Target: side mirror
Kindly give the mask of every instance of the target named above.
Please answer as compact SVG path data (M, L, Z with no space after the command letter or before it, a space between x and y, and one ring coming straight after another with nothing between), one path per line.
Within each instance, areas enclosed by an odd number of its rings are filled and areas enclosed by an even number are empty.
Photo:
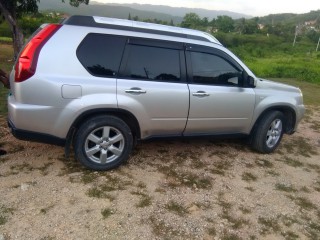
M247 79L247 83L249 87L255 88L256 86L256 82L255 78L251 77L253 76L248 76Z

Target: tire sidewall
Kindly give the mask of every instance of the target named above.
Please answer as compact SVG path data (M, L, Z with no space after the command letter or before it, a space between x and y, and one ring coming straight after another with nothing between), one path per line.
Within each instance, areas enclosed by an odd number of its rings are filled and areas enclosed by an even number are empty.
M133 139L131 131L127 124L119 118L112 116L98 116L88 120L81 125L76 134L74 146L75 156L78 161L86 167L92 170L96 170L100 171L109 170L117 167L127 161L128 158L133 146ZM96 129L100 128L105 126L109 126L116 129L123 135L124 139L124 147L123 151L119 157L113 161L109 163L101 164L95 162L88 158L85 152L85 143L87 138L90 133Z
M282 112L278 111L274 111L267 114L263 117L259 123L255 132L254 135L252 144L254 149L262 153L270 153L274 151L277 148L281 141L284 133L285 125L285 118ZM274 120L279 119L282 123L282 130L280 134L280 136L277 142L274 146L270 147L268 146L266 142L267 134L272 123Z

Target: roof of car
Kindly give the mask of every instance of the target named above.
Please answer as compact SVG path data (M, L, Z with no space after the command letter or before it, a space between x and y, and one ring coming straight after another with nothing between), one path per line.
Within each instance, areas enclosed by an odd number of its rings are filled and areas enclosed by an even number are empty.
M63 21L63 24L68 25L84 26L114 29L132 31L164 35L179 37L202 41L215 43L221 45L221 44L216 38L209 34L201 31L183 28L158 24L142 22L123 19L110 18L106 17L92 16L83 16L75 15L70 17Z

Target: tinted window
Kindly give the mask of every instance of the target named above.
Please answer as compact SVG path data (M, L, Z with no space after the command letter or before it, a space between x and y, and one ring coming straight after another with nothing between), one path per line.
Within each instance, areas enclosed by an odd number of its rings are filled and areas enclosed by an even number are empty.
M180 63L179 50L162 48L146 46L132 45L130 47L127 63L125 68L123 77L128 78L147 80L164 81L171 81L173 82L180 81Z
M92 75L104 77L116 77L118 72L126 40L126 37L117 36L113 36L101 34L88 34L77 49L77 54L78 58L82 64Z
M196 52L191 52L191 58L193 74L193 83L204 84L221 85L232 86L236 86L240 84L240 80L243 73L240 71L227 61L221 57L216 55L206 53Z

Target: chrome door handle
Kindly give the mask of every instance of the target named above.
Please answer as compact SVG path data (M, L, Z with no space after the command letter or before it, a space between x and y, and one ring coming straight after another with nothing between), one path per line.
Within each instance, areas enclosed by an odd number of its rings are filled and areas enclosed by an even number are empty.
M211 95L203 91L199 91L191 94L194 96L199 97L206 97Z
M137 94L145 94L146 92L146 90L143 90L139 88L133 88L125 90L126 93Z

